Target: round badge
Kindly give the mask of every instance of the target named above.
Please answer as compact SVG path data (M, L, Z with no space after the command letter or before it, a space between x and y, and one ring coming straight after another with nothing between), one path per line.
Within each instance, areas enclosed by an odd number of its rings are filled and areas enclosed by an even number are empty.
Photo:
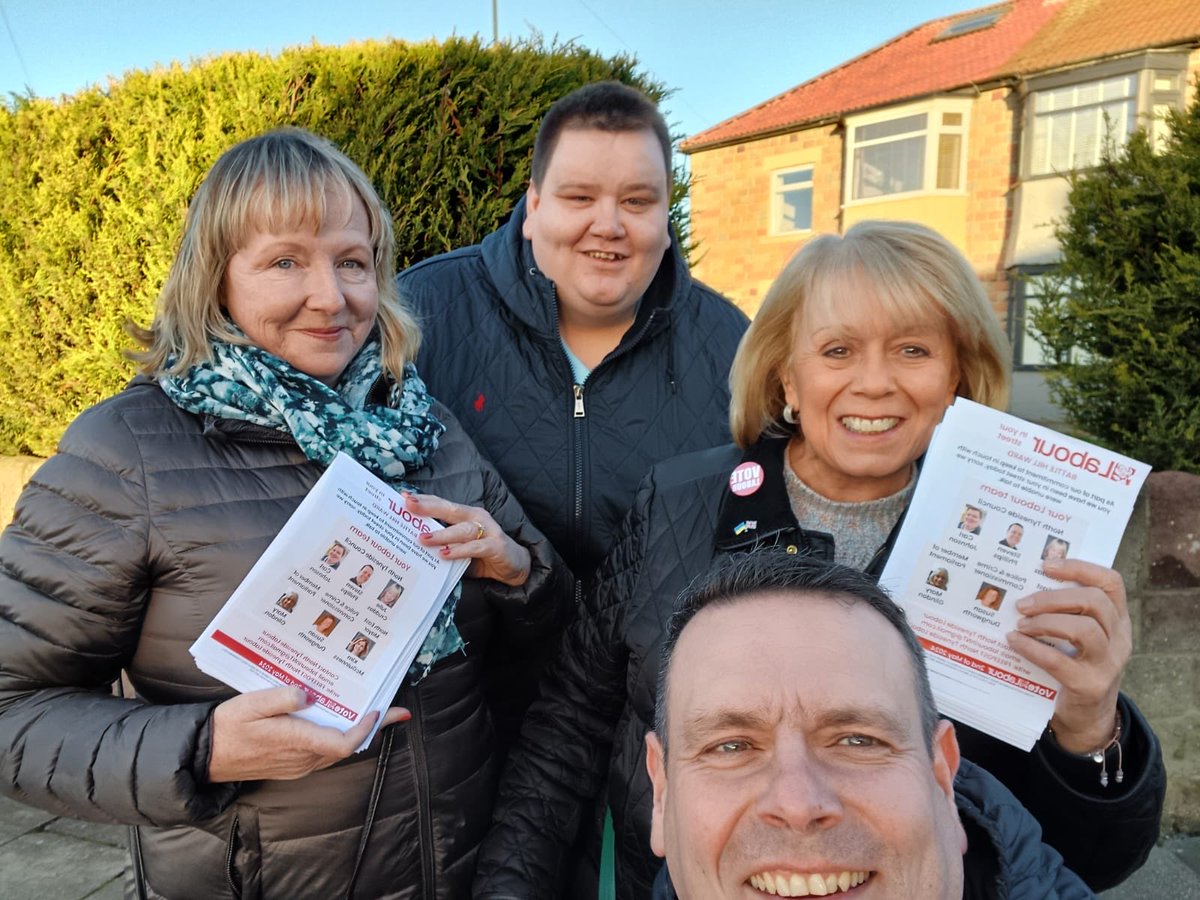
M734 469L730 476L729 483L730 489L736 496L747 496L753 494L762 486L764 479L764 471L761 465L755 462L744 462Z

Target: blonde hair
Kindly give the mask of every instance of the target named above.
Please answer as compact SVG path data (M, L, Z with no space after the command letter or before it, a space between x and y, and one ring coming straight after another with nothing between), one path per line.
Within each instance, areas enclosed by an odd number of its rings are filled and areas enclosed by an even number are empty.
M148 330L130 326L130 332L144 349L128 355L140 363L141 372L153 376L181 373L194 365L211 359L211 343L250 344L233 331L223 307L224 276L230 259L255 232L284 232L302 225L319 231L327 212L327 195L361 201L366 210L379 298L378 315L383 370L400 380L405 363L414 358L420 341L420 329L400 300L394 282L394 238L391 218L370 182L360 168L329 141L303 129L283 126L239 143L224 152L209 171L189 205L180 245L158 299L154 320Z
M862 221L842 235L816 236L794 255L771 286L759 310L740 343L730 373L731 398L730 421L733 438L742 447L750 446L766 433L789 433L793 427L783 423L784 389L780 375L791 355L795 334L807 304L836 304L838 291L854 283L867 283L888 314L906 322L942 322L954 344L959 380L956 394L997 409L1006 409L1011 387L1010 347L980 283L969 263L947 240L922 224L893 221Z

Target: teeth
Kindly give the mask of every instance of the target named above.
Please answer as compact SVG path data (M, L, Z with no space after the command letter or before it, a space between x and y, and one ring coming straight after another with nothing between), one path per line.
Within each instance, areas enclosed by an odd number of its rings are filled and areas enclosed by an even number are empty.
M895 417L889 417L873 419L853 416L846 416L841 419L842 424L850 431L858 433L882 433L898 425L900 420Z
M750 876L749 883L755 889L771 896L790 897L827 896L856 887L868 880L869 872L860 870L848 870L835 873L802 875L798 873L788 875L776 872L766 871Z
M588 251L587 253L590 257L601 260L613 261L619 258L619 255L615 253L598 251Z

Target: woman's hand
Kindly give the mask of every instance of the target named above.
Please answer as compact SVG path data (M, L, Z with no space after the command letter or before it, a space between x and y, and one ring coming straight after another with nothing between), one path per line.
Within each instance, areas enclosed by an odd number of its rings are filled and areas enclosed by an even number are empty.
M404 494L406 509L417 515L438 519L448 527L441 530L421 535L421 542L426 546L437 549L442 557L449 560L468 558L473 559L466 572L470 577L491 579L513 586L519 586L527 580L530 572L531 558L528 550L509 538L486 510L455 503L429 494Z
M1123 579L1115 570L1074 559L1045 560L1044 570L1051 578L1078 582L1078 586L1039 592L1022 599L1016 608L1025 616L1017 622L1017 631L1010 632L1007 639L1014 650L1055 677L1062 684L1050 726L1059 745L1071 753L1089 753L1107 744L1113 735L1118 693L1122 674L1132 652L1132 632ZM1076 649L1074 657L1035 639L1047 638L1068 642Z
M309 696L298 687L279 687L243 693L218 705L212 715L212 746L209 764L209 780L213 783L250 780L282 780L295 779L329 766L353 753L373 727L377 714L373 712L345 733L288 715L309 705ZM408 710L394 706L384 716L384 726L412 718Z

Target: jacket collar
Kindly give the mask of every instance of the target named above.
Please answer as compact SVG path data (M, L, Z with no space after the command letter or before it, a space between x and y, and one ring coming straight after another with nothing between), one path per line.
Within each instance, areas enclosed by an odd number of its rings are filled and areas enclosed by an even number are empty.
M715 552L719 554L750 551L766 546L782 545L790 552L801 552L830 560L834 559L834 538L830 534L801 529L792 510L784 477L788 436L762 438L745 451L741 460L729 474L729 479L724 488L714 539ZM865 568L866 573L878 577L892 549L907 512L906 507L885 541ZM924 457L916 463L919 470Z
M784 478L787 437L765 437L746 450L738 464L731 471L724 487L714 538L717 553L728 553L755 549L765 544L783 543L797 546L805 541L791 508Z

